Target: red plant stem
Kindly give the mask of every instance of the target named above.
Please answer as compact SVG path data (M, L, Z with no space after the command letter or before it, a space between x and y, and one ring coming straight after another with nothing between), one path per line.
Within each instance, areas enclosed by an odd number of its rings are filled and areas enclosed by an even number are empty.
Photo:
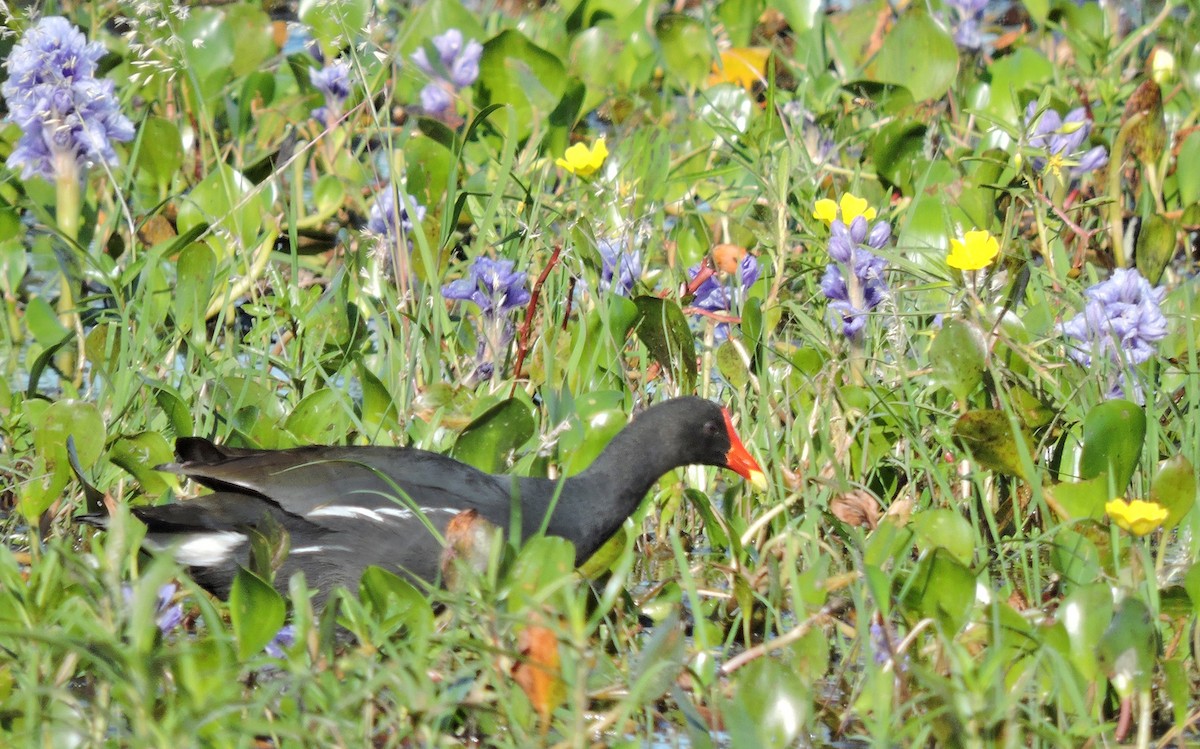
M518 346L514 370L514 380L510 396L515 395L516 381L520 379L522 366L528 351L529 338L533 319L542 288L549 274L556 264L561 254L562 244L556 244L554 249L545 267L532 287L525 317L519 329L518 336Z

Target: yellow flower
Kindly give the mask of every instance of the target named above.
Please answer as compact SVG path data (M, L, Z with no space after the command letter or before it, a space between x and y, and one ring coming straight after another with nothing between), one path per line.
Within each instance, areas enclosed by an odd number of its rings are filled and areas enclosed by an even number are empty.
M1155 502L1149 502L1141 500L1127 501L1117 498L1105 504L1106 514L1121 528L1137 536L1143 536L1159 528L1169 516L1169 511L1163 506Z
M867 201L847 192L841 197L840 205L831 199L822 199L815 202L813 214L814 217L829 224L840 217L841 221L848 227L860 214L868 221L873 220L877 215L874 207L869 207Z
M986 267L991 264L999 253L999 245L997 239L984 229L966 232L963 240L950 239L952 249L947 258L947 262L951 267L963 270L978 270Z
M603 137L595 142L594 146L590 148L585 143L577 143L569 147L565 152L564 157L556 160L556 164L573 174L584 177L589 177L596 173L602 165L609 153Z
M766 83L765 76L770 49L765 47L732 48L721 52L719 63L715 60L708 81L709 86L727 82L738 85L749 91L759 82Z

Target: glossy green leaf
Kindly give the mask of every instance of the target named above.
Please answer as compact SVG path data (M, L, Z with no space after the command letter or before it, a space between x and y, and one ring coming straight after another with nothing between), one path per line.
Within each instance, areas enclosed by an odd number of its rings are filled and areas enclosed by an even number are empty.
M278 592L269 584L243 567L239 567L233 581L229 597L230 620L237 645L239 658L244 660L261 652L283 626L286 612L285 602Z
M809 722L812 711L812 697L809 689L793 669L774 659L758 659L737 673L733 680L732 697L721 707L730 747L793 747Z
M712 44L709 31L700 21L681 14L669 13L660 17L655 25L655 34L661 46L663 57L667 71L687 87L698 87L708 76L712 63Z
M572 420L571 429L562 436L559 443L559 453L563 461L563 472L569 476L579 474L588 467L610 442L628 423L628 418L624 410L618 407L608 407L581 409L577 406L577 416Z
M272 20L262 5L246 3L237 3L226 8L225 19L233 32L232 47L233 51L232 70L236 76L244 76L262 70L262 63L277 53L272 26ZM241 103L244 110L249 111L250 102L244 99ZM270 98L268 97L262 104L270 104Z
M192 189L181 202L178 216L178 227L181 234L197 226L204 224L218 226L241 240L242 247L252 247L263 224L263 217L271 215L272 189L254 185L242 174L227 165L220 164ZM234 247L226 245L226 252L232 254ZM212 241L220 241L218 236L209 236Z
M1000 57L988 67L991 77L988 102L985 108L988 114L1000 122L1020 130L1021 116L1019 95L1023 92L1039 93L1044 85L1054 77L1054 68L1051 62L1035 48L1030 46L1020 46L1012 54Z
M538 607L561 592L565 595L564 583L570 586L575 584L570 578L574 573L575 551L573 544L560 537L536 536L527 540L514 561L508 577L509 585L508 607L510 612L518 612L531 607Z
M1176 175L1181 203L1183 207L1191 206L1200 202L1200 169L1180 169ZM1200 164L1200 129L1190 133L1180 146L1177 164Z
M976 575L958 562L950 552L944 549L937 549L932 553L924 555L912 577L905 585L903 602L920 616L937 619L949 634L958 632L966 622L975 601Z
M148 116L142 123L141 141L139 146L136 172L139 178L148 180L161 190L166 188L178 172L182 164L183 154L182 139L177 124L167 119L155 116Z
M169 488L166 474L156 470L157 466L171 462L174 458L174 451L164 436L157 432L143 432L132 436L117 438L109 449L108 457L111 462L126 470L137 479L139 484L147 493L160 494Z
M398 428L396 405L390 393L380 379L366 367L365 362L359 361L356 365L356 371L361 384L363 394L362 398L361 417L369 433Z
M99 410L92 402L69 399L52 403L42 414L34 429L34 448L49 463L67 465L66 445L67 437L73 436L80 463L85 466L93 466L103 453L106 436L106 428Z
M179 47L186 58L188 70L200 87L201 94L206 98L213 96L233 77L234 49L234 30L229 24L225 13L222 9L201 7L191 11L176 32L180 43Z
M966 403L969 396L982 381L985 367L986 348L982 332L972 323L957 319L950 319L944 323L942 328L936 335L931 345L929 355L931 369L930 378L934 383L951 391L959 403Z
M975 532L970 523L959 513L946 508L937 508L914 514L910 526L915 531L919 548L926 550L941 548L946 550L963 565L969 565L973 562L976 539Z
M684 392L693 392L697 375L695 341L685 316L679 306L673 301L650 296L640 296L635 299L639 314L636 326L637 336L647 348L654 360L668 372Z
M1180 522L1194 507L1197 491L1197 484L1194 466L1182 455L1176 455L1163 463L1154 477L1150 486L1149 500L1166 507L1170 514L1162 526L1168 530L1177 526Z
M206 336L206 324L205 315L212 292L217 265L217 259L212 250L205 244L197 243L188 246L180 255L177 264L177 279L173 303L174 318L177 329L184 335L193 334L196 340L203 341Z
M1048 494L1066 514L1068 519L1095 519L1104 516L1104 505L1112 498L1107 474L1090 479L1056 484L1046 489Z
M322 50L327 57L333 57L337 50L357 42L360 35L364 33L367 18L372 6L370 0L300 0L298 11L299 17L309 29L315 39L320 42Z
M1125 400L1116 399L1104 402L1092 408L1084 418L1079 472L1082 479L1090 479L1107 472L1112 479L1112 489L1115 494L1121 494L1128 485L1141 455L1146 429L1146 412L1136 404Z
M473 420L459 435L452 450L452 456L488 473L500 473L507 465L513 451L529 440L537 427L527 404L515 398L510 398L496 403Z
M40 345L47 348L59 344L68 338L72 334L60 321L57 313L51 304L40 296L35 296L29 299L25 311L25 323L28 329Z
M871 150L877 171L891 183L900 187L907 193L913 192L913 186L918 170L926 167L927 161L924 156L924 143L927 126L922 122L914 120L897 119L881 127L871 144Z
M1050 554L1051 563L1068 586L1068 591L1073 590L1076 586L1092 584L1100 580L1103 572L1101 565L1100 553L1096 545L1088 536L1069 527L1063 527L1055 533Z
M287 418L284 427L295 439L297 444L334 444L344 441L345 436L350 430L349 412L345 394L341 391L330 388L322 388L309 393L299 402Z
M1151 614L1145 603L1131 594L1121 601L1099 644L1100 662L1118 695L1125 699L1136 691L1148 689L1154 673L1155 657L1158 645L1157 634Z
M382 622L386 632L395 632L403 629L406 637L420 639L429 635L433 630L434 617L432 608L426 597L408 581L388 570L372 565L365 568L359 583L359 596L366 607Z
M517 137L523 139L532 132L535 122L543 123L559 105L566 88L567 76L563 65L557 56L538 46L516 30L508 29L485 43L477 84L483 105L497 103L510 105L516 115Z
M1113 607L1112 591L1108 584L1102 582L1078 587L1064 599L1058 609L1057 618L1063 625L1068 637L1072 661L1087 681L1094 680L1099 672L1100 665L1097 658L1097 652L1102 638L1113 616Z
M956 45L944 25L914 6L902 15L887 35L875 60L866 70L871 79L883 83L906 87L916 100L939 99L948 91L955 78L958 67L958 55Z
M1018 443L1008 414L999 410L986 409L968 412L957 419L952 432L955 443L968 450L981 467L1021 478L1026 478L1022 455L1033 443L1032 437L1027 433L1022 434L1024 446Z
M1177 227L1176 222L1156 212L1147 218L1139 232L1136 244L1136 265L1138 270L1149 282L1152 286L1158 284L1163 272L1171 261L1179 248L1177 237Z

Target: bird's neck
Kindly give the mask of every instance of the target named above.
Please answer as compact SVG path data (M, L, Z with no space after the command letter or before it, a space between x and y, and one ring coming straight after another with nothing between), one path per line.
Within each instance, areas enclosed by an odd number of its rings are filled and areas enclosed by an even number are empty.
M607 541L636 510L656 481L665 473L678 466L678 461L665 454L664 442L637 438L637 429L628 428L617 435L596 460L581 474L558 481L522 482L523 512L529 514L521 519L526 537L540 529L548 512L552 513L546 531L548 535L561 536L574 541L577 551L577 563L582 563Z

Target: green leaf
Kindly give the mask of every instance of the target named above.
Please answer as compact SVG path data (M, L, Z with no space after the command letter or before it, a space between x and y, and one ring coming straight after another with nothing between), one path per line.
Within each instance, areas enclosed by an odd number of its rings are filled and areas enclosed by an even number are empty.
M508 576L509 590L508 610L512 613L518 613L537 606L556 594L569 595L575 584L571 579L576 553L573 545L565 539L557 537L536 536L527 540L514 561Z
M1023 444L1019 444L1008 415L1000 410L987 409L968 412L960 417L953 427L952 433L955 443L969 451L982 467L1021 478L1026 478L1022 455L1033 443L1032 436L1022 430Z
M533 130L535 122L544 125L551 113L557 109L566 90L567 78L565 69L558 57L535 44L516 30L508 29L485 43L480 65L480 74L477 82L482 105L497 103L511 105L516 118L516 137L524 140Z
M360 360L356 364L356 370L363 390L361 417L368 433L372 434L382 430L393 430L398 429L396 404L387 388L377 376L369 370L364 362Z
M215 8L199 8L193 10L179 27L177 33L189 73L199 85L201 95L207 98L214 96L233 77L234 49L234 30L228 23L224 12Z
M61 323L53 306L41 296L32 296L26 306L24 320L25 324L41 347L48 348L60 344L71 335L71 331Z
M897 119L882 127L871 143L872 155L878 172L891 183L900 187L907 193L912 193L916 172L927 164L924 154L924 143L927 126L923 123L915 120Z
M1124 699L1137 691L1148 689L1153 675L1157 645L1157 634L1148 606L1138 598L1129 595L1121 601L1099 644L1100 661L1118 695Z
M735 390L742 391L749 381L749 373L741 354L734 343L728 340L719 346L716 352L716 363L721 374Z
M1068 637L1069 653L1075 666L1087 681L1093 681L1099 673L1097 650L1113 615L1112 591L1106 583L1101 582L1079 587L1065 598L1059 607L1057 617L1063 626Z
M387 634L403 629L408 638L423 639L433 632L434 617L431 605L422 593L404 578L377 566L368 566L364 571L359 583L359 596L365 606L383 625Z
M1158 213L1148 216L1138 235L1135 254L1137 268L1152 286L1157 285L1163 272L1174 256L1178 248L1176 222Z
M536 425L527 403L511 397L492 406L474 420L460 433L451 452L452 456L488 473L500 473L507 465L511 453L530 439L536 430Z
M729 738L729 747L793 747L812 716L812 696L809 689L794 670L784 663L771 659L757 659L736 674L729 691L732 697L721 711Z
M271 19L262 5L247 3L237 3L226 8L226 22L233 30L233 59L231 65L234 76L244 76L262 70L262 63L278 52L275 42ZM247 117L252 103L244 97L240 105ZM268 98L263 104L271 103Z
M956 76L958 67L957 49L952 38L943 25L914 6L902 15L885 39L881 48L873 63L865 70L872 80L908 88L916 100L939 99L948 91Z
M270 585L246 569L239 566L232 585L229 598L230 621L238 647L239 658L245 660L262 651L283 626L286 612L285 602L278 592Z
M982 383L986 350L982 332L974 324L958 319L952 319L944 323L932 342L929 354L931 369L930 378L934 383L951 391L959 403L966 403L969 395Z
M694 390L697 374L695 341L684 314L676 302L649 296L639 296L634 300L639 312L635 333L663 369L670 373L683 392L690 392Z
M938 549L924 556L906 586L903 601L922 617L936 618L948 633L956 633L962 628L975 601L976 578L974 573L958 562L948 550Z
M241 241L241 247L252 247L263 224L263 217L272 215L273 189L255 185L241 173L222 163L218 165L180 201L178 228L181 235L202 224L219 227ZM227 256L233 256L234 246L214 234L206 239L223 247Z
M139 146L136 173L140 179L147 179L160 190L166 189L182 165L183 155L182 139L177 125L171 121L157 116L149 116L143 121L141 139Z
M206 338L206 325L205 314L211 297L217 262L215 254L206 244L194 243L183 250L177 262L177 279L175 293L173 297L173 310L176 327L182 335L192 334L194 340L201 342Z
M314 38L320 42L322 50L327 58L332 58L340 48L351 45L356 42L366 26L366 20L372 6L371 0L300 0L298 13L301 20L308 28Z
M990 65L991 83L988 89L989 96L985 109L996 120L1015 129L1022 127L1018 95L1024 91L1039 93L1044 85L1054 77L1054 65L1043 55L1032 46L1019 46L1013 54L1000 57Z
M951 553L955 559L964 565L970 565L973 561L976 536L971 524L957 512L946 508L937 508L914 514L910 526L916 533L919 547L924 550L941 548Z
M1144 410L1136 404L1125 400L1115 399L1100 404L1092 408L1085 417L1083 425L1082 449L1079 466L1080 478L1085 479L1093 478L1107 472L1112 479L1112 491L1116 494L1122 494L1128 485L1141 455L1146 429L1146 416Z
M175 453L166 438L157 432L143 432L132 436L118 438L110 447L108 457L111 462L127 471L136 478L144 491L149 494L160 494L168 489L169 485L164 474L156 470L155 467L172 461Z
M1068 527L1062 527L1055 533L1050 551L1051 564L1066 582L1068 591L1074 590L1078 586L1091 584L1100 580L1103 570L1101 566L1100 553L1095 543L1087 536Z
M1105 504L1113 497L1109 487L1109 480L1106 474L1089 479L1075 482L1062 482L1046 489L1048 494L1068 516L1063 519L1095 519L1103 517Z
M287 418L284 427L296 440L298 444L331 444L343 439L350 429L349 418L349 406L342 391L331 388L322 388L306 395Z
M1175 175L1177 179L1181 205L1185 208L1200 202L1200 169L1191 168L1178 170ZM1177 163L1181 165L1186 164L1200 164L1200 130L1195 130L1185 139L1180 147Z
M698 20L681 14L669 13L660 17L655 25L655 34L661 46L665 67L669 73L679 79L685 88L695 88L705 81L712 67L712 39L708 29Z
M74 438L79 461L84 466L93 466L103 453L106 437L105 425L98 408L91 402L69 399L56 402L47 407L34 427L34 448L49 464L66 466L67 462L66 442L69 435Z
M1177 526L1184 517L1190 512L1194 505L1197 491L1197 485L1194 466L1183 455L1177 455L1164 462L1153 479L1150 488L1149 499L1167 508L1170 514L1162 526L1168 530Z

